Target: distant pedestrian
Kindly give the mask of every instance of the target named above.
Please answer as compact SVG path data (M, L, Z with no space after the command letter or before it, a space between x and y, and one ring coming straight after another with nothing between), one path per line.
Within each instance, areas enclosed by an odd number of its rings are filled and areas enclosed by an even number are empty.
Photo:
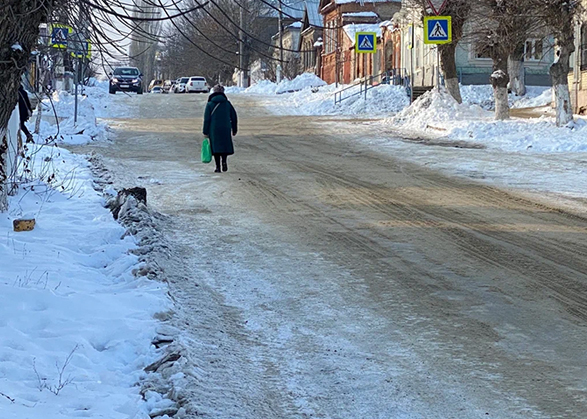
M19 109L20 125L21 131L25 134L26 138L26 142L33 142L33 136L26 127L25 122L29 119L32 114L32 107L29 99L28 94L25 90L21 84L18 91L19 98L18 96Z
M228 171L227 156L234 154L234 149L232 140L232 136L237 135L237 115L235 109L229 101L224 93L224 87L220 85L213 86L213 92L210 96L205 111L204 118L203 133L205 137L210 139L210 143L216 166L215 172Z

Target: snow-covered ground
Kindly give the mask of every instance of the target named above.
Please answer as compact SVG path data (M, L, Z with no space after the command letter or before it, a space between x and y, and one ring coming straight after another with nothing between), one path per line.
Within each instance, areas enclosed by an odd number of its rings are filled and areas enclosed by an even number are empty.
M387 120L387 124L410 134L422 134L479 144L489 148L495 148L509 152L546 153L575 152L587 152L587 122L581 118L565 127L557 127L553 117L543 116L539 118L514 118L504 121L494 121L494 114L475 105L456 103L445 90L430 92L410 106ZM533 102L538 104L546 95L539 95Z
M108 92L108 81L95 81L92 86L84 86L83 93L80 87L78 94L78 111L76 123L74 118L75 106L75 95L64 91L56 92L49 98L43 100L43 118L41 122L40 135L36 138L42 141L47 138L53 138L57 143L74 144L84 144L89 142L108 139L112 134L108 129L107 125L99 122L96 118L105 118L117 115L125 115L125 109L112 100ZM32 132L37 115L36 110L28 125Z
M368 90L365 96L360 87L343 85L337 87L333 85L329 85L313 74L305 73L292 80L285 80L278 84L264 80L246 89L230 87L225 90L227 94L243 94L254 95L265 100L267 105L275 114L286 115L340 115L349 116L353 115L374 116L390 115L401 111L410 104L404 87L383 84ZM510 93L510 103L512 108L535 107L548 105L552 98L550 88L529 86L526 96L520 98ZM493 91L490 85L481 86L462 86L461 90L463 101L466 105L477 105L486 110L494 109ZM335 95L343 99L335 105Z
M162 355L150 342L157 334L158 323L153 314L169 309L165 284L132 274L142 264L132 250L139 246L104 206L104 197L94 189L94 180L87 160L55 145L28 144L29 166L19 168L28 180L21 184L17 194L9 198L9 212L0 214L0 229L3 233L0 250L0 418L5 419L44 419L82 417L128 418L147 419L151 411L170 402L151 392L142 397L140 383L147 375L142 369ZM80 100L80 120L85 133L63 135L66 142L80 142L82 136L91 141L92 129L105 134L107 126L95 123L95 113L91 104L101 101L98 94ZM56 95L56 110L63 118L70 115L72 98L64 94ZM19 218L34 218L37 224L31 232L13 232L13 221ZM61 127L62 133L70 128L68 119ZM47 123L42 133L46 135L52 127Z

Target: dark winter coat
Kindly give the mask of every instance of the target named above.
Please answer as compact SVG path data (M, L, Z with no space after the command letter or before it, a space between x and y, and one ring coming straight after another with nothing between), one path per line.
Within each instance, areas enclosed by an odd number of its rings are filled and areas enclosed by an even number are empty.
M18 96L19 112L20 120L23 122L29 119L32 112L32 107L27 93L21 85L18 91L19 98Z
M234 108L223 93L213 93L209 98L205 111L204 118L203 134L209 137L212 151L213 154L225 154L229 155L234 154L232 135L236 135L237 131L237 115Z

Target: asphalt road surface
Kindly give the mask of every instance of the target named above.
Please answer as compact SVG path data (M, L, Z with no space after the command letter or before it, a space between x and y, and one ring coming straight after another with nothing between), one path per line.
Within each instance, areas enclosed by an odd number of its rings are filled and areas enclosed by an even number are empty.
M228 159L229 172L215 175L213 166L199 163L204 95L116 96L116 101L127 109L128 118L109 120L117 135L113 143L76 148L81 152L94 151L103 155L119 186L146 185L151 207L170 217L162 228L172 246L172 257L165 264L175 308L174 324L184 330L184 342L191 350L185 371L192 411L210 418L587 418L587 219L466 179L449 177L362 146L356 139L374 134L375 126L352 120L325 118L271 116L254 98L242 96L231 98L240 116L240 130L235 139L236 154Z

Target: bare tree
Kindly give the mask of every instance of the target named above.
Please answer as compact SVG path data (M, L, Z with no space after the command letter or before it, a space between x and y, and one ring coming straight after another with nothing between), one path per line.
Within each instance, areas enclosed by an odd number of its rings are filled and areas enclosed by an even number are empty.
M520 43L508 57L508 74L510 78L510 89L518 96L524 96L526 93L525 74L524 67L524 44Z
M528 14L529 6L529 0L479 0L479 7L476 14L481 17L475 20L475 39L478 51L489 55L493 63L493 71L490 77L490 82L494 90L495 106L495 119L500 120L509 118L508 86L510 79L508 72L508 59L520 45L524 43L528 36L529 30L535 22L534 18Z
M7 130L9 119L18 101L18 89L22 75L27 70L32 51L41 47L39 43L39 24L55 22L67 23L78 33L89 33L98 54L105 60L109 57L115 58L115 53L124 56L129 56L124 43L132 33L135 37L142 35L153 37L140 23L179 19L188 14L202 8L212 0L205 0L200 4L179 8L174 12L163 17L148 15L139 16L135 14L137 8L145 12L145 7L158 8L162 11L167 10L161 0L143 0L140 4L131 0L4 0L0 5L0 211L7 210L7 183L8 177L6 160L8 152Z
M274 58L269 54L270 36L278 29L269 27L266 15L267 5L265 1L257 0L211 0L209 6L188 15L181 19L175 19L165 34L161 64L164 72L172 77L193 74L203 75L211 80L227 81L231 79L234 69L240 67L239 44L242 38L244 44L242 66L247 69L250 63L259 58L270 61Z
M463 39L465 23L469 20L473 1L469 0L448 0L442 12L442 16L451 16L452 26L452 42L447 44L442 44L437 47L440 55L440 68L444 77L446 88L451 95L458 103L462 103L462 98L460 92L456 60L456 50L459 42ZM422 9L424 13L431 13L427 0L411 0L409 5Z
M18 101L18 91L21 77L27 68L30 55L37 43L39 32L39 25L47 20L48 13L52 8L61 4L60 0L32 0L28 1L6 0L0 6L0 211L7 210L7 184L6 161L8 150L7 128L9 119Z
M556 122L558 126L566 125L573 120L573 114L568 83L568 76L570 69L570 55L575 51L574 34L574 20L583 9L580 0L531 0L533 8L541 18L545 25L555 38L555 58L554 62L550 68L550 73L555 97L556 113Z

